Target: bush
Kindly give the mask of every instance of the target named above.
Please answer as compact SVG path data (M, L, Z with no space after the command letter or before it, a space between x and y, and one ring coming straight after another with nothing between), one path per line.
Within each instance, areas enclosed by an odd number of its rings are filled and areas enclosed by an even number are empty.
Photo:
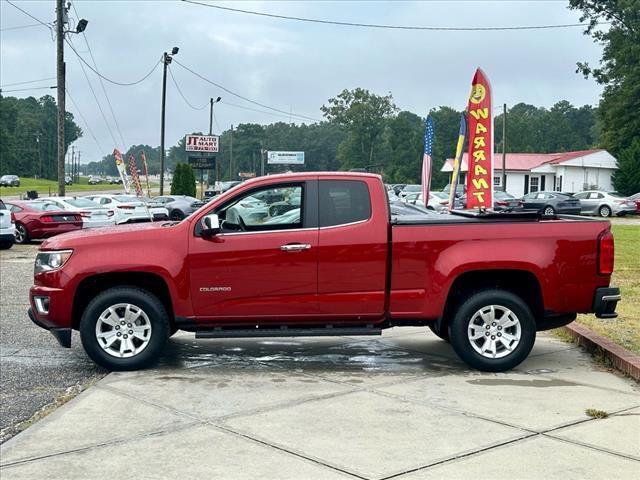
M195 197L196 195L196 189L195 176L192 168L190 165L182 163L178 163L175 168L173 179L171 186L171 195L185 195Z

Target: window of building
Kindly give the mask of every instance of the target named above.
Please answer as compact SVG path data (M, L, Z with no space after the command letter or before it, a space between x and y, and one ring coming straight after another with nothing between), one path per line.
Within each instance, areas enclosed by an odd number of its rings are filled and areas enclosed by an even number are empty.
M324 227L340 225L366 220L371 217L371 209L370 196L366 183L360 181L344 180L321 180L319 183L319 223L320 227Z
M530 178L530 183L529 187L530 192L535 192L539 191L539 177L535 177L533 176L531 177Z
M494 187L501 187L502 185L502 177L500 176L495 176L494 175L493 180Z

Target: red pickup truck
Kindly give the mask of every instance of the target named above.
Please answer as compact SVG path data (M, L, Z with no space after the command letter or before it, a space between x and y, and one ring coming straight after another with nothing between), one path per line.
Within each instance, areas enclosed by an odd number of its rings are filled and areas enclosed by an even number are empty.
M194 332L197 338L342 335L379 335L383 329L399 326L426 326L451 344L459 356L470 365L481 370L502 371L514 367L528 356L538 331L570 323L578 313L594 312L601 318L613 318L620 291L609 286L613 266L614 244L608 221L576 217L543 217L530 213L392 215L381 178L371 174L347 173L304 173L258 177L229 190L182 221L118 227L60 235L43 243L35 261L35 284L30 291L30 319L53 333L63 347L70 347L72 330L79 330L84 349L95 362L115 371L147 367L159 356L168 337L179 329Z

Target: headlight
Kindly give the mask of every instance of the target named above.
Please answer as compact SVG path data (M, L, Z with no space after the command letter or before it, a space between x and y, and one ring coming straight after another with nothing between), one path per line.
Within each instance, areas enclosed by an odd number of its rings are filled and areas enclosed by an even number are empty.
M62 250L58 251L42 251L37 254L34 267L34 274L36 274L61 268L66 263L73 251L71 250Z

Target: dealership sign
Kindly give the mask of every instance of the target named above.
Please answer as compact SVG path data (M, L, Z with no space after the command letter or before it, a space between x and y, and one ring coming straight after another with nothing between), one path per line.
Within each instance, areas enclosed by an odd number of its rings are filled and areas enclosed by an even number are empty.
M190 166L194 169L207 170L211 170L215 169L215 165L216 157L214 156L188 156L188 162Z
M193 135L186 135L185 140L185 152L194 152L217 153L219 150L219 136Z
M267 159L268 159L267 163L272 165L276 164L289 165L304 165L304 152L284 151L269 151Z

